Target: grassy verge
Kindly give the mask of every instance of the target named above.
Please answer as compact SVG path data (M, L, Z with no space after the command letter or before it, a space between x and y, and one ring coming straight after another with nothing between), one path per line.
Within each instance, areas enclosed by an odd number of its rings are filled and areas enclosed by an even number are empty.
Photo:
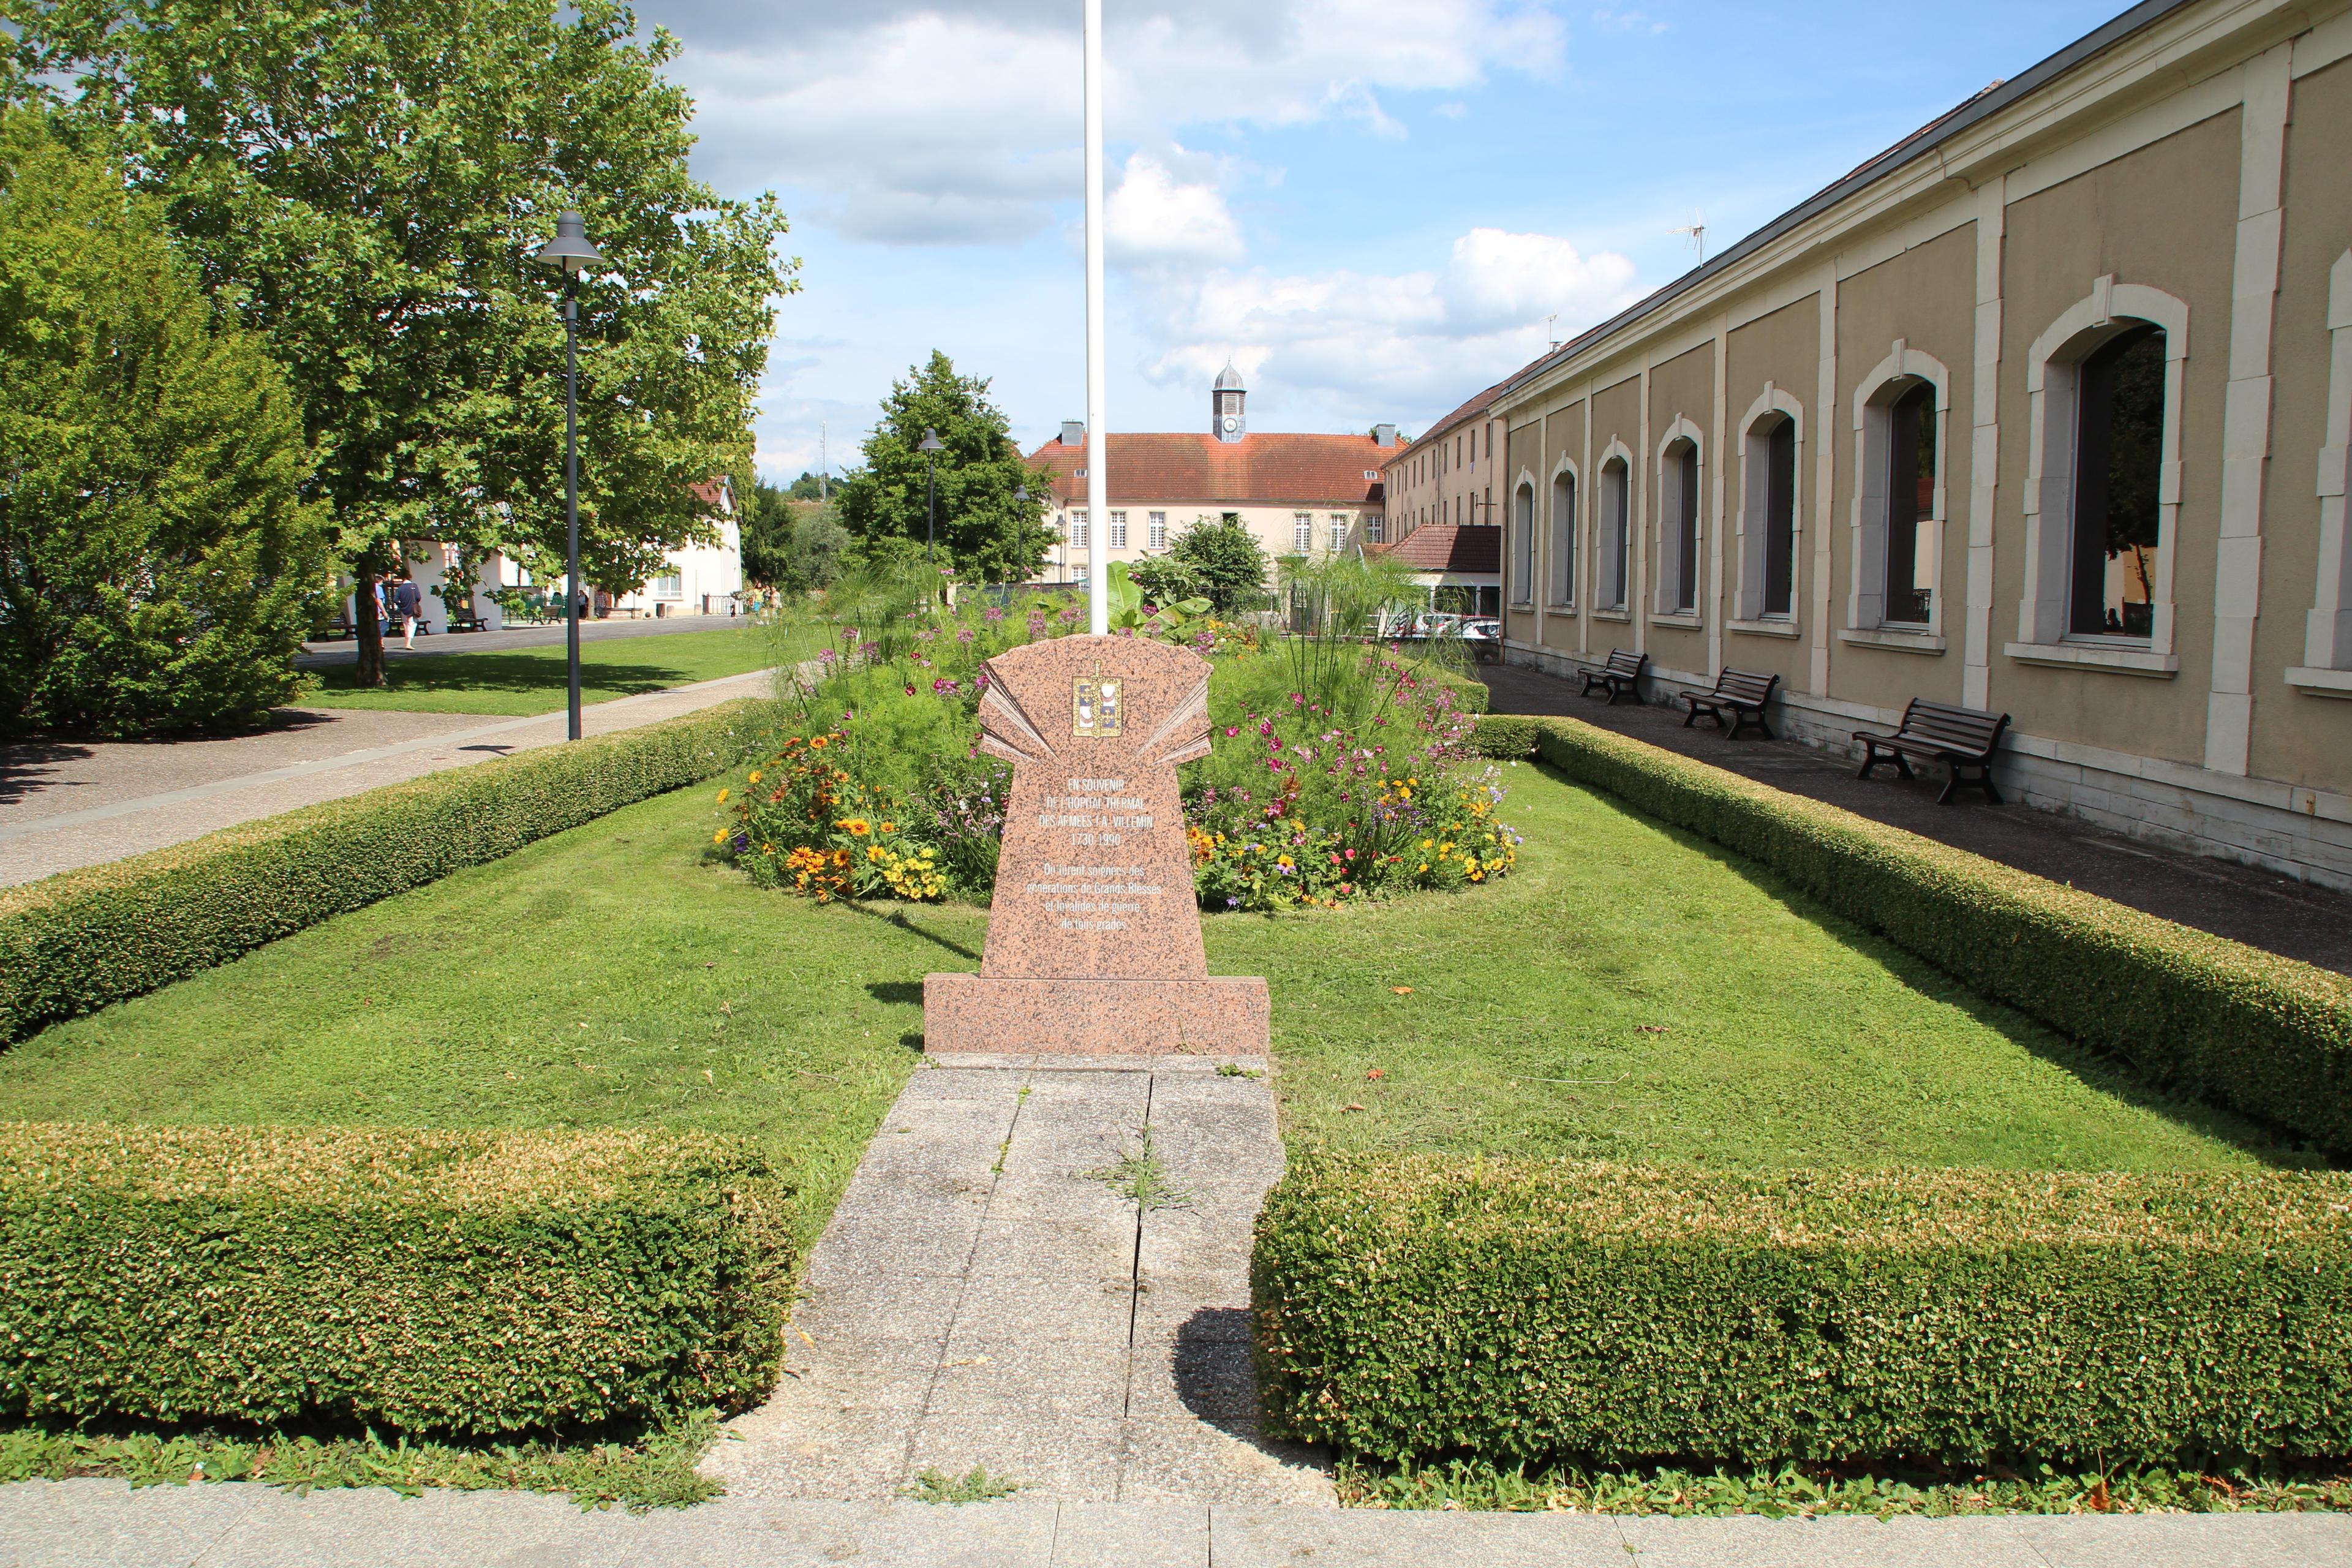
M567 1444L545 1442L464 1446L402 1437L388 1441L374 1434L325 1436L266 1430L239 1434L153 1426L88 1430L27 1424L0 1429L0 1483L95 1476L125 1479L134 1486L215 1481L261 1481L306 1492L312 1488L384 1487L412 1497L429 1489L523 1489L567 1493L585 1508L623 1504L634 1510L705 1501L722 1489L696 1469L717 1428L708 1417L633 1440Z
M2072 1473L2043 1466L2032 1472L1854 1471L1794 1466L1735 1474L1661 1468L1613 1471L1502 1469L1465 1461L1429 1467L1379 1467L1342 1461L1337 1484L1342 1505L1370 1508L1603 1513L1620 1515L1815 1517L1838 1514L1939 1517L1988 1514L2287 1511L2352 1509L2352 1470L2322 1468L2210 1471L2150 1468Z
M1216 919L1208 925L1212 971L1269 975L1286 1136L1347 1149L1486 1152L1744 1167L1927 1165L2126 1171L2320 1163L2316 1157L2238 1117L2147 1089L2119 1067L1974 994L1894 945L1826 914L1769 873L1529 764L1505 765L1506 820L1528 838L1513 876L1486 889L1295 919Z
M556 711L566 704L568 670L565 647L560 644L518 650L477 653L459 650L389 660L384 689L359 689L351 666L317 670L297 704L306 707L522 715ZM586 641L582 647L583 703L595 703L740 674L814 656L818 643L813 628L772 629L749 624L722 629Z

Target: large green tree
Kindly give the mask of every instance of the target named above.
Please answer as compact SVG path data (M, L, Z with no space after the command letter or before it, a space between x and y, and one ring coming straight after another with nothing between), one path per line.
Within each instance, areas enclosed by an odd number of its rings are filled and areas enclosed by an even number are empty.
M1237 513L1226 512L1213 520L1202 514L1173 541L1169 556L1191 575L1191 590L1210 597L1214 613L1223 617L1261 607L1268 601L1267 584L1273 563Z
M0 734L38 730L117 735L248 726L294 692L292 662L326 585L327 547L317 507L299 497L309 454L288 382L258 339L216 311L169 238L158 205L130 191L111 162L58 145L35 110L16 110L0 119Z
M610 265L580 283L583 554L584 575L613 591L642 582L666 550L709 534L713 520L691 489L748 452L750 405L765 362L775 296L796 286L773 245L787 227L772 196L724 202L688 172L692 101L659 73L678 46L663 30L640 42L631 11L607 0L0 0L15 37L14 94L53 99L67 120L119 140L134 184L160 198L208 287L266 338L290 374L315 456L311 491L331 504L343 558L367 583L396 566L400 541L562 551L563 337L554 276L530 259L563 207L577 207ZM363 610L362 676L381 672L372 610Z
M892 538L924 546L929 524L926 455L919 449L927 429L935 430L943 448L936 454L939 563L971 581L1008 582L1028 581L1038 574L1055 536L1042 516L1049 502L1050 472L1028 463L1010 436L1007 417L987 399L988 380L960 375L947 354L936 351L883 399L879 422L864 444L865 466L842 479L836 491L843 523L872 552L875 546ZM1026 487L1027 501L1015 501L1014 489Z

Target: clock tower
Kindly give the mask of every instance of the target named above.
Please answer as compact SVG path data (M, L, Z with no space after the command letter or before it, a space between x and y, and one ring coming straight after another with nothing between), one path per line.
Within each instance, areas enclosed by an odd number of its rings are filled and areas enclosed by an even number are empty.
M1247 433L1244 409L1245 389L1241 375L1229 361L1215 379L1213 389L1213 433L1219 440L1229 443L1240 443Z

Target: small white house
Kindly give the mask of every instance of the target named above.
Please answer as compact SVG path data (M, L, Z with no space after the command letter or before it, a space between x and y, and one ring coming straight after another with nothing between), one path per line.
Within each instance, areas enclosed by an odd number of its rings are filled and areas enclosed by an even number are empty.
M719 513L716 542L667 552L667 570L629 593L615 598L598 592L592 595L597 613L637 616L730 616L742 613L740 534L730 479L723 475L693 488L695 495ZM457 548L435 542L411 542L406 545L408 574L423 592L422 611L428 632L447 633L452 614L436 591L457 564ZM495 552L479 566L468 612L488 630L500 629L504 616L491 595L494 589L544 586L561 599L561 580L540 585L519 563Z

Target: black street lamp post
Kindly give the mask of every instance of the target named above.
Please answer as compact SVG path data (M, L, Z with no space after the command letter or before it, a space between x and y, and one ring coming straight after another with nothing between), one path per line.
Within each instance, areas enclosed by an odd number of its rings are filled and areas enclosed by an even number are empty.
M576 277L581 269L606 259L586 237L583 217L569 209L558 216L556 237L536 253L539 262L562 268L564 275L563 317L566 330L566 429L568 692L569 738L576 741L582 737L582 687L580 652L580 584L577 457L576 345L577 338Z
M927 427L924 438L917 448L926 455L928 521L927 526L927 561L936 569L936 497L935 467L936 454L944 448L934 429Z
M1025 532L1025 515L1030 496L1024 484L1017 484L1012 498L1015 503L1013 541L1009 549L1006 568L1008 584L1012 582L1011 568L1019 563L1022 555L1021 542Z

